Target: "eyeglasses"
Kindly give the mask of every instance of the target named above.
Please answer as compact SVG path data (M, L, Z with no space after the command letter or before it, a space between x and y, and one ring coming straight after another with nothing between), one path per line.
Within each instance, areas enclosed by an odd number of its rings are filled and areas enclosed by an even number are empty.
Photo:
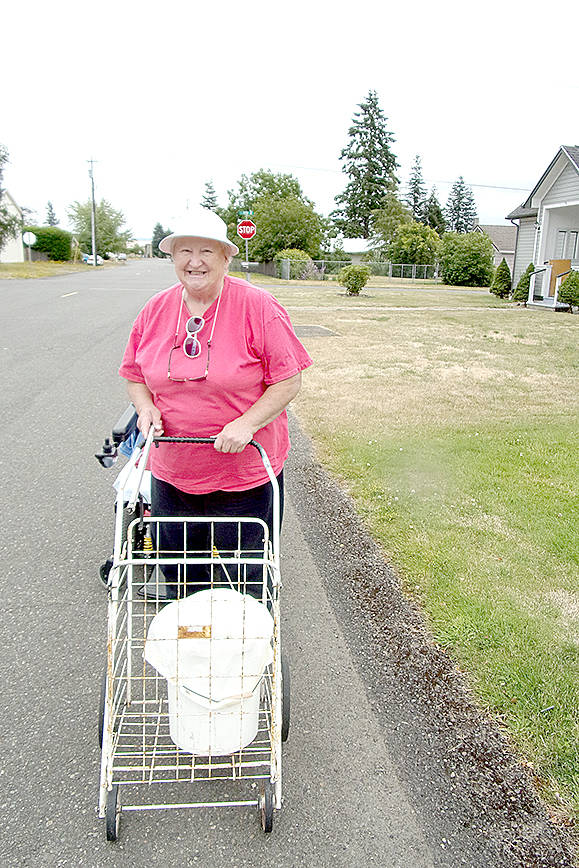
M180 326L181 312L183 306L184 292L183 291L173 344L169 354L167 376L169 380L176 382L189 382L205 380L208 375L210 359L210 351L221 298L221 294L219 295L211 332L207 341L207 358L204 374L194 377L172 377L171 372L171 360L175 350L182 348L184 355L190 359L196 359L201 353L201 344L196 334L205 326L205 319L200 316L191 316L185 324L186 332L186 337L180 348L178 340Z

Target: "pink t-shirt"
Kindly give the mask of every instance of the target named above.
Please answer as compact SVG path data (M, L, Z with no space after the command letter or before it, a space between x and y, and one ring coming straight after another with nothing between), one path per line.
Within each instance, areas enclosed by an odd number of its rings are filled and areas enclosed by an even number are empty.
M205 371L207 360L207 341L213 327L217 301L204 313L205 326L197 334L202 352L194 359L187 358L181 348L186 335L185 324L190 315L182 300L182 284L177 284L153 296L138 315L133 326L119 372L125 379L146 384L162 417L165 436L212 436L254 404L268 386L293 376L312 364L312 360L296 336L287 313L271 294L242 280L226 276L212 339L208 376L206 380L179 382L168 379L169 354L174 344L178 314L182 308L177 346L171 356L171 376L177 378L201 376ZM162 444L152 449L150 466L155 476L188 493L204 493L217 490L242 491L269 481L259 454L252 446L237 454L218 453L209 445ZM276 475L280 472L290 449L286 411L256 433L254 438L266 449Z

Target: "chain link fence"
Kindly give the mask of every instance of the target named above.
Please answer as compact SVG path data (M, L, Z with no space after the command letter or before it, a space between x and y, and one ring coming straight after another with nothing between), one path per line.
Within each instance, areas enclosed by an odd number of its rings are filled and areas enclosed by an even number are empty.
M232 261L230 270L235 271L258 273L287 280L328 280L335 279L343 267L354 264L350 261L312 260L300 261L285 259L268 262L246 262L237 256ZM410 264L375 261L361 263L370 269L372 276L392 278L399 278L412 281L421 280L439 280L439 269L438 264Z
M283 279L312 280L326 280L338 275L342 268L353 263L349 261L331 261L321 260L295 261L283 259L279 261L279 268L277 276ZM379 261L359 263L370 269L372 276L378 276L392 278L400 278L413 281L418 280L438 280L439 276L438 264L416 264L394 263Z

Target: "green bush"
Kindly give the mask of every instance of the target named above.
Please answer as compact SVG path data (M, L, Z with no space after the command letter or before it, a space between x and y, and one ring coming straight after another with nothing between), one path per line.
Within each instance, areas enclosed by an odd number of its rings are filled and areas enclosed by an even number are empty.
M287 275L282 274L281 260L290 260L290 268L289 279L301 279L311 263L311 258L308 253L302 250L290 248L282 250L276 253L274 258L278 265L278 276L286 278Z
M32 231L36 237L36 243L32 246L32 250L43 252L47 254L49 260L60 261L66 261L71 259L71 247L72 237L71 233L57 227L46 226L25 226L24 231Z
M527 303L530 285L530 278L531 274L535 269L534 264L531 262L521 276L512 294L512 301Z
M503 258L497 269L489 289L490 292L501 298L508 298L511 290L511 273L505 258Z
M367 283L371 275L371 271L367 266L352 264L341 269L338 279L340 284L346 288L348 295L358 295L362 289Z
M443 282L449 285L472 286L482 287L490 285L493 275L493 251L491 239L481 232L463 233L447 233L443 237L441 247L440 260Z
M573 306L579 306L579 272L574 270L564 279L558 294L558 300L569 305L569 312L572 312Z

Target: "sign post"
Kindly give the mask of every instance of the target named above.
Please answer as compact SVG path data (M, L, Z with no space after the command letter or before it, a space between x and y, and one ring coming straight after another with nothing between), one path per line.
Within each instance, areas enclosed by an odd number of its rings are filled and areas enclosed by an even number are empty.
M255 236L257 229L255 223L248 218L253 212L239 212L239 216L242 216L246 218L239 221L237 225L237 235L245 241L245 258L246 256L245 264L247 269L248 277L249 279L249 266L248 245L248 241Z
M37 238L35 234L29 231L22 234L22 239L24 243L27 247L27 256L29 263L31 260L31 246L35 244L37 240Z

